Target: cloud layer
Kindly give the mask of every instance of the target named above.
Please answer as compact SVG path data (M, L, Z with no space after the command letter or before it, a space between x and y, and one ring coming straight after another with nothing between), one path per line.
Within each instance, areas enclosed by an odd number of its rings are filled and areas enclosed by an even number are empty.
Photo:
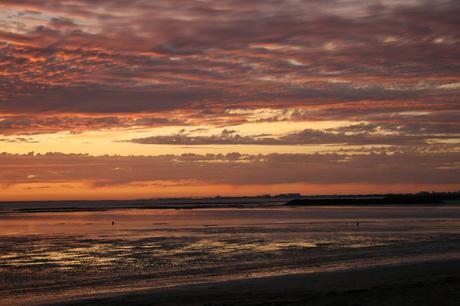
M59 153L14 155L10 154L0 154L0 164L4 165L0 174L0 184L49 183L84 182L94 186L117 185L155 181L194 181L210 184L253 185L301 183L320 184L360 183L389 185L394 184L460 184L460 159L458 154L446 153L428 153L420 154L409 152L400 152L392 155L382 151L367 155L319 154L290 154L244 155L239 153L198 155L194 154L151 156L95 156L76 154L63 154Z
M185 156L178 155L139 157L56 155L33 156L4 154L0 159L0 181L6 185L35 181L52 183L68 180L87 181L91 184L118 184L154 180L195 180L214 184L349 183L405 183L458 184L458 154L460 147L460 2L453 0L381 0L377 1L333 0L296 1L292 0L158 0L154 1L136 0L3 0L0 4L0 152L27 152L40 146L40 150L62 151L73 138L67 135L82 135L74 147L84 142L102 146L114 141L127 146L125 152L140 155L139 147L162 145L200 146L212 145L217 147L215 155ZM224 145L242 145L248 147L273 146L297 146L362 146L368 148L355 155L238 155L234 161L217 152ZM385 154L374 154L371 146L387 147ZM55 133L60 133L49 149L46 144ZM94 137L94 131L103 132Z
M458 94L460 41L458 16L460 7L457 1L382 1L374 2L346 1L290 1L286 0L256 1L229 0L221 1L109 1L15 1L2 1L0 48L2 70L0 88L0 111L8 113L40 112L114 113L158 112L181 109L201 109L205 106L221 112L233 107L306 107L358 103L365 115L368 103L384 101L397 106L420 110L448 107L458 109Z

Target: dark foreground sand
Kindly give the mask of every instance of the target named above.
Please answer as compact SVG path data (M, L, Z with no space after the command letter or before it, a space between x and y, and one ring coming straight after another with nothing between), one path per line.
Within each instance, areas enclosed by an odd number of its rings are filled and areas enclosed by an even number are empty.
M106 296L69 302L64 302L52 305L460 305L460 259L444 261L417 263L323 273L287 275L263 278L194 285L165 289L157 289L120 295Z

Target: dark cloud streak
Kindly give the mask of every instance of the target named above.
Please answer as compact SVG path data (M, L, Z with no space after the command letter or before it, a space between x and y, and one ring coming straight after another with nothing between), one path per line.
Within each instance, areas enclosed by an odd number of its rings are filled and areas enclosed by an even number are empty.
M432 140L440 141L453 140L460 141L460 132L452 133L452 126L447 125L439 126L434 126L431 132L428 127L384 125L372 125L362 124L343 128L322 130L309 129L305 129L301 131L279 136L269 134L257 135L243 136L232 130L224 130L219 134L207 136L196 136L183 132L171 135L164 135L139 138L128 140L130 142L141 144L195 145L315 145L329 144L342 145L395 145L399 146L428 145Z

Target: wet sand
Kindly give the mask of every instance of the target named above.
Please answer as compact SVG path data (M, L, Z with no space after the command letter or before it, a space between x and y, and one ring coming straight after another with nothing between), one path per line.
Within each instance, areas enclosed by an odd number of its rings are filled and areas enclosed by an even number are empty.
M92 305L457 305L460 298L460 259L455 260L437 261L383 266L370 268L330 272L287 275L234 281L218 282L163 289L150 290L120 295L107 295L94 298L54 303L48 305L71 305L75 306Z
M310 291L324 288L331 290L365 290L346 287L351 284L344 280L344 285L334 283L336 277L327 277L326 272L371 268L380 265L390 266L420 262L460 259L460 207L454 206L433 207L288 207L249 209L149 210L114 210L108 211L35 213L13 212L0 214L0 305L37 305L58 301L65 301L98 296L130 295L141 290L152 290L158 300L152 301L150 297L138 298L136 293L132 298L145 300L147 304L158 301L162 304L190 304L185 300L207 303L208 285L196 285L206 283L218 288L216 300L210 297L210 304L255 304L282 298L295 301L330 297L329 291ZM442 279L429 279L431 287L450 288L452 281ZM315 275L324 281L296 279L303 273L309 279ZM177 294L162 288L173 287L183 293ZM235 285L237 289L228 289L228 284L238 284L243 280L243 285ZM408 276L408 284L419 278ZM175 296L186 295L180 303ZM267 283L259 284L264 276ZM373 283L363 279L362 284ZM140 300L129 304L142 304ZM392 286L390 279L385 286ZM106 303L114 304L118 299Z

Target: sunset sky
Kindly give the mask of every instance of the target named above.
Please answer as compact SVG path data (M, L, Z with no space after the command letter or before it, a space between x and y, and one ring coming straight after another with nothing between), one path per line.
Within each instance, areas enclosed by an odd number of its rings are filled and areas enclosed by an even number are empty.
M294 192L312 194L371 193L459 190L460 183L460 1L398 0L362 1L350 0L0 0L0 200L91 199L118 199L185 196L245 195Z

